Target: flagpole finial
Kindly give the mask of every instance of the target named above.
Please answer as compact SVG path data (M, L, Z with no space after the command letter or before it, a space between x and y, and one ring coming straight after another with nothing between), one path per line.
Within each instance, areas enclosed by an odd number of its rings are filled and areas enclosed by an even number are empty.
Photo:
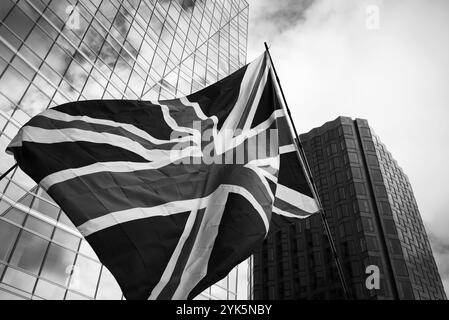
M269 51L269 47L267 42L265 40L264 44L266 51Z

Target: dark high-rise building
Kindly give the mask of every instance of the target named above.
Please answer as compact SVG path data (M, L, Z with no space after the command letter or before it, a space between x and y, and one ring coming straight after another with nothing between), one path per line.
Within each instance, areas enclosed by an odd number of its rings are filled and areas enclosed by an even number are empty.
M409 180L365 120L340 117L300 137L325 210L351 296L357 299L447 299ZM253 257L253 278L250 284L253 299L336 299L344 297L328 241L319 215L315 215L279 230L271 230L262 248ZM367 276L366 269L370 265L378 266L380 273L379 289L368 289L366 285Z

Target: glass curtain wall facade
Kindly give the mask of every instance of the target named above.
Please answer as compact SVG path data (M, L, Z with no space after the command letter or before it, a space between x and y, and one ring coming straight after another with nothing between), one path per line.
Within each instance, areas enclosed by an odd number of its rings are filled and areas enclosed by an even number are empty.
M3 152L20 127L42 110L70 101L90 99L138 99L149 100L166 99L189 94L228 75L246 63L248 4L243 0L159 0L1 0L0 5L0 137L0 172L5 172L15 161ZM109 271L100 264L94 252L51 198L22 172L17 168L0 182L0 299L123 299L121 291ZM198 299L237 299L238 267L227 277L201 294Z
M325 211L351 296L356 299L407 299L420 300L447 299L421 216L408 178L365 120L340 117L300 136ZM253 257L252 274L249 291L255 299L343 299L344 295L320 215L314 215L282 229L271 230L263 245ZM367 266L378 266L380 273L380 289L369 289L365 286Z

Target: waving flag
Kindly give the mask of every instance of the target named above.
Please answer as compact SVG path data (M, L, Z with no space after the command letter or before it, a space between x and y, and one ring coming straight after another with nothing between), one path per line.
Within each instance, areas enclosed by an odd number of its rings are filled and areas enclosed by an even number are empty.
M263 240L276 216L288 219L306 217L318 210L296 152L290 129L274 85L269 62L265 54L257 60L207 88L183 98L161 101L98 100L68 103L45 111L30 120L10 143L6 151L13 154L21 169L42 186L62 209L94 249L102 263L112 272L127 299L180 299L193 298L206 288L227 275L233 267L248 257Z

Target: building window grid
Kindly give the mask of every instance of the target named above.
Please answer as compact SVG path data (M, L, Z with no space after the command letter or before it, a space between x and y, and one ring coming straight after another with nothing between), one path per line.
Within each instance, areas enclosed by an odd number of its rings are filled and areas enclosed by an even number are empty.
M192 69L191 67L191 71L194 72L195 68L195 62L201 64L206 60L205 56L201 57L197 57L201 55L200 51L196 50L191 53L185 58L175 67L169 72L166 74L169 74L175 70L179 68L181 73L179 74L184 74L183 70L181 68L186 60L191 56L193 55L194 57L194 64ZM192 85L191 86L190 91L195 91L196 88L203 87L199 84L195 85L196 82L193 78L191 81ZM153 87L147 90L146 91L143 95L143 96L147 95L149 91L157 85L153 85ZM205 43L203 43L200 45L196 44L197 48L201 48ZM239 12L238 16L231 18L234 19L238 18L238 17L244 12ZM247 60L242 60L241 65L243 65L246 61ZM222 30L219 30L215 33L222 33ZM185 80L189 77L187 74ZM214 34L210 37L212 38L215 34ZM246 9L244 10L247 10L247 6Z
M90 73L89 73L89 76L90 76L90 75L93 69L91 69ZM86 81L87 84L87 81ZM53 70L55 70L53 69ZM59 35L58 35L59 36ZM45 58L44 59L45 59ZM88 78L89 78L89 77Z
M97 30L100 28L94 28L97 22L105 32L102 43L101 48L103 48L104 44L108 43L112 49L118 54L117 58L115 61L111 70L111 76L114 74L115 68L120 57L131 69L129 70L138 70L138 66L142 73L136 72L141 79L145 81L145 77L141 74L149 74L142 65L138 62L136 57L127 49L125 45L121 43L117 37L113 35L111 31L113 27L117 31L118 31L113 22L108 29L98 18L97 15L92 13L86 9L87 12L91 15L94 20L89 27ZM129 80L131 72L126 82L119 78L125 85L122 98L127 97L139 98L139 95L132 89L128 86ZM132 66L126 57L123 56L122 51L126 52L127 55L134 61ZM109 38L110 38L114 41L120 46L120 50L116 51L114 45ZM95 59L94 65L97 60L102 60L100 56L100 50L96 55L94 51ZM120 11L121 6L120 6L113 20L114 22ZM132 92L133 96L127 95L126 94L127 89ZM131 24L125 35L125 37L127 36L131 27ZM86 43L82 43L87 47L89 47ZM106 62L105 65L109 65ZM83 5L81 1L81 5Z
M57 34L57 36L61 35L64 40L76 50L77 48L74 43L64 35L61 30L57 29L55 25L49 23L54 31L55 29ZM63 47L60 43L57 42L60 40L55 40L57 46L64 52L67 56L71 57L73 54L67 51L67 49ZM116 90L120 91L117 87L117 85L113 84L112 81L109 81L108 77L105 75L100 71L99 70L99 74L108 81L108 83L113 85ZM51 37L48 33L48 31L43 28L40 24L36 24L36 26L42 30L45 34L51 38ZM96 67L89 58L85 56L86 62L90 64L90 66L95 68ZM77 63L80 67L80 68L89 73L89 71L85 70L85 68L77 61ZM27 17L29 13L24 12ZM71 59L73 60L70 62L76 61L75 59ZM47 22L50 21L46 19ZM50 104L46 107L48 108Z
M82 50L78 50L78 46L63 32L64 28L58 28L53 21L49 18L33 4L30 3L29 0L25 0L35 11L42 15L43 18L51 25L54 30L62 36L70 45L74 47L77 51L92 67L96 69L98 73L102 75L108 82L109 84L113 85L115 89L121 92L120 87L112 81L108 79L108 78L98 66L93 63L89 58ZM59 22L63 20L58 18L54 12L49 8L49 11L53 13L53 14ZM107 66L107 63L101 58L97 59ZM95 53L90 47L86 46L86 48L92 52L94 56ZM76 33L72 32L75 37L79 39L79 37ZM121 78L117 78L121 83L125 84ZM61 26L65 27L65 23Z
M57 229L56 228L53 230L53 234L55 233ZM97 293L98 287L98 281L97 284L96 291ZM7 124L8 123L13 121L7 120ZM227 280L227 284L229 284L229 280ZM37 285L37 281L36 283L35 287ZM67 295L67 291L66 294L64 295ZM230 294L233 295L233 293ZM229 40L228 43L229 45ZM57 92L56 90L55 93ZM29 231L28 229L27 231ZM49 50L50 52L50 49ZM45 61L45 58L44 59Z

